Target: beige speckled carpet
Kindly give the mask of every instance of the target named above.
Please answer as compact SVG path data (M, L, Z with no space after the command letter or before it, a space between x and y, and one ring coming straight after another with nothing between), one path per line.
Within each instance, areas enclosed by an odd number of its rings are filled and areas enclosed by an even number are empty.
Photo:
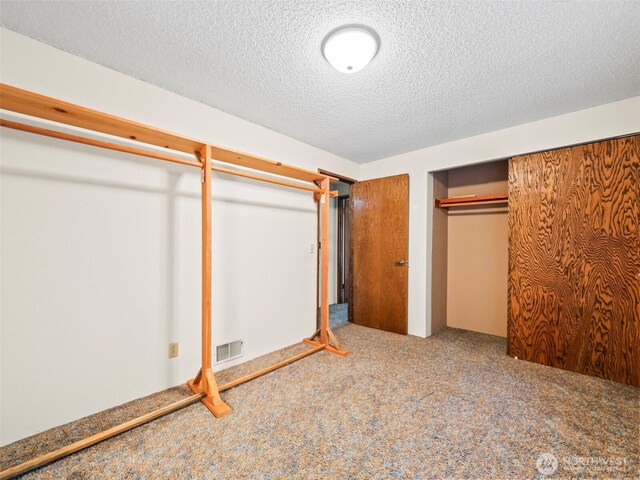
M122 479L351 478L475 478L479 479L584 478L638 478L640 448L640 389L507 358L505 339L450 328L428 339L395 335L349 324L335 331L351 354L345 359L323 351L222 394L234 412L222 419L215 419L202 404L193 405L31 473L23 478L63 479L116 478ZM20 441L0 449L0 468L6 468L191 394L183 385ZM297 345L219 373L221 383L308 347Z

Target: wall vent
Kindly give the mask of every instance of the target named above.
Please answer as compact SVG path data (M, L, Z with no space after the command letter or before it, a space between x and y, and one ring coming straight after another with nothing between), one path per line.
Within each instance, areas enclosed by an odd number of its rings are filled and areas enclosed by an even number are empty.
M220 363L234 359L239 357L243 355L243 340L237 340L232 342L217 346L216 349L216 363Z

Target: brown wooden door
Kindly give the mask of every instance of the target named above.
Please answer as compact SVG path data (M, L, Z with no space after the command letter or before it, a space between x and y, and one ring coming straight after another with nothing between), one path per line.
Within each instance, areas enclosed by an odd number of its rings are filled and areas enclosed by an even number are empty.
M351 186L350 197L352 254L352 299L350 313L351 321L356 324L402 334L407 334L408 240L408 208L409 176L406 174L359 182Z
M508 351L509 355L541 364L592 375L640 387L640 137L635 136L512 158L509 167L509 266Z

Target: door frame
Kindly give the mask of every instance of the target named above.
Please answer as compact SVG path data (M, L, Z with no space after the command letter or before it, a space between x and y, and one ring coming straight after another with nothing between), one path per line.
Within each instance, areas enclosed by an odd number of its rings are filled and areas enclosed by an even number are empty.
M318 254L317 256L316 269L316 285L320 286L320 256L319 254L321 241L320 234L320 205L318 202L316 207L317 215L317 229L316 250ZM319 168L318 169L318 173L332 177L342 182L352 185L359 181L347 176ZM316 300L317 324L319 324L320 318L320 293L319 288L316 288ZM350 279L352 276L352 266L350 261L348 266ZM351 249L351 245L349 240L349 245L343 247ZM349 321L351 318L351 310L349 307ZM337 282L341 278L337 274ZM346 215L350 216L350 212L348 210ZM351 289L351 285L349 285L347 288ZM351 298L351 291L349 294L349 298ZM338 285L338 290L339 292L340 285ZM352 258L350 254L348 258Z
M336 299L337 303L349 303L351 296L351 265L350 261L351 239L350 216L348 199L351 195L342 195L337 197L337 221L338 225L337 232L337 297Z

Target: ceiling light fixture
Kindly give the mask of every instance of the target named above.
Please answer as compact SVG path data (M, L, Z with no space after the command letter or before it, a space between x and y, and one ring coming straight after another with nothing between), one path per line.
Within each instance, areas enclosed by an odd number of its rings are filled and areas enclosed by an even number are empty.
M344 73L354 73L363 69L375 56L379 48L379 37L374 31L367 27L359 25L346 25L334 30L327 35L322 43L322 52L326 60L337 70Z

